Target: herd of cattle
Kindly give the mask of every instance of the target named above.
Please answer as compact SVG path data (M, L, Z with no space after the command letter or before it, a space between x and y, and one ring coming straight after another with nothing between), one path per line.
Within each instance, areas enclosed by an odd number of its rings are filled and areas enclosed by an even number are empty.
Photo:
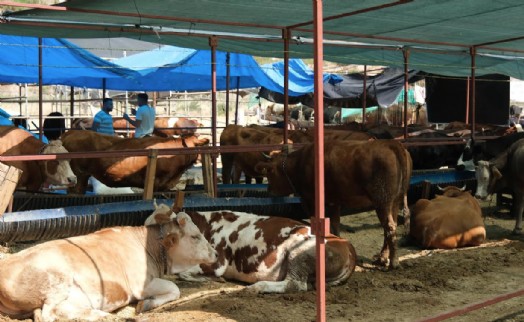
M46 321L77 318L95 320L132 302L138 302L137 312L147 311L180 297L180 291L174 283L161 278L166 274L178 274L179 278L192 281L214 276L248 283L250 290L263 293L280 293L306 290L314 283L315 239L308 224L302 220L312 216L315 208L315 183L313 134L308 131L289 131L287 150L277 151L224 153L222 157L222 183L238 183L242 172L246 177L267 178L269 193L281 196L300 195L305 217L296 219L263 216L226 210L207 212L183 212L178 208L160 204L142 227L107 228L91 234L42 243L0 260L0 312L14 318L34 317ZM496 139L459 145L404 146L398 138L403 137L401 129L377 128L370 131L330 129L325 130L324 172L326 213L331 219L333 235L326 236L326 282L330 285L341 284L349 278L357 264L356 252L350 241L340 237L340 219L343 207L366 210L374 209L384 232L384 241L376 264L391 269L400 266L396 250L398 214L403 214L409 237L422 248L451 248L480 245L487 237L478 200L499 191L510 191L513 197L512 214L516 217L515 233L521 233L524 204L524 133L505 129L503 135ZM121 156L96 159L55 160L4 162L23 170L18 187L36 191L47 184L68 185L72 193L84 193L90 176L111 187L131 186L144 188L147 156ZM47 146L27 132L15 127L0 127L0 155L44 154L194 147L208 144L209 140L198 136L195 131L176 137L169 135L138 139L105 136L91 131L69 130ZM406 198L413 169L455 166L458 158L476 163L477 189L475 194L456 187L446 187L433 199L420 199L409 209ZM228 125L221 134L220 145L283 144L283 130L269 127ZM184 172L196 162L198 155L162 155L158 161L154 187L157 191L171 189ZM459 137L469 130L450 129L443 131L427 129L410 132L410 136Z

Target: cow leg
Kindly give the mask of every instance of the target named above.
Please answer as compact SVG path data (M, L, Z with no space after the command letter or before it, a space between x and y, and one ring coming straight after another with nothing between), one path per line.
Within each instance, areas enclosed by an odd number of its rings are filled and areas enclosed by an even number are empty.
M315 248L316 246L315 239L311 239L304 245L292 250L288 256L287 274L283 281L260 281L248 287L248 289L259 293L284 293L302 291L307 291L308 287L308 276L314 276L316 267L315 262ZM285 266L287 264L281 263Z
M263 183L263 179L265 178L261 177L256 177L255 180L256 184L261 184Z
M386 266L389 261L389 269L395 268L399 266L399 262L396 253L396 223L398 208L398 204L395 203L395 207L377 208L376 211L377 215L382 226L384 231L384 240L383 245L378 262L380 264Z
M44 305L41 316L42 321L53 321L59 319L72 320L93 321L97 321L105 318L112 315L110 313L90 308L86 308L85 306L80 307L70 302L65 301L56 306L57 307L52 307ZM36 313L35 315L35 322L36 320Z
M226 153L221 155L222 169L222 183L225 184L230 184L231 182L231 177L233 172L234 154L228 153Z
M176 284L170 281L158 278L154 278L145 288L142 297L146 300L142 300L137 304L136 311L138 313L145 312L162 305L163 304L180 298L180 291Z
M512 210L513 216L516 218L516 222L515 227L512 234L519 235L523 234L522 229L522 214L524 210L524 198L523 194L518 193L514 193L512 197L513 201Z
M326 208L326 214L330 219L330 229L333 234L337 236L340 236L340 226L341 206L339 205L327 205Z

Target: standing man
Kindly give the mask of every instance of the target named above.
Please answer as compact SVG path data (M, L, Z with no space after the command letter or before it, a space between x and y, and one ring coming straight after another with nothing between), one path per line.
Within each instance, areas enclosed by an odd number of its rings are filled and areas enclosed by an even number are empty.
M110 113L113 109L113 100L110 98L104 98L102 103L102 107L100 111L95 115L91 129L96 132L104 134L113 136L115 133L113 125L113 121L112 117Z
M148 95L145 93L140 93L137 97L138 110L131 109L132 114L136 116L135 121L131 119L127 113L123 114L123 118L136 128L134 138L140 138L152 135L154 128L154 123L156 114L154 108L148 105Z

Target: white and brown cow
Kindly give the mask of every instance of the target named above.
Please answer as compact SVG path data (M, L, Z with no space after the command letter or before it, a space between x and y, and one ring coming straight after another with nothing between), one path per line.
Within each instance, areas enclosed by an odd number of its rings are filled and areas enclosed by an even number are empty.
M141 312L149 310L180 297L180 291L173 282L161 278L165 273L173 275L200 263L212 264L216 259L216 252L185 213L173 214L168 206L162 205L146 220L146 226L106 228L91 234L42 243L0 260L0 312L15 318L24 318L32 316L47 321L76 319L89 320L96 320L123 306L138 301L136 311Z
M451 186L442 189L443 193L430 200L426 199L419 199L416 203L411 213L409 235L420 245L425 248L439 248L450 249L467 246L478 246L486 239L486 232L483 221L481 209L477 200L473 197L469 191Z
M4 163L22 170L22 174L17 186L19 188L24 187L30 191L37 191L45 185L49 184L58 185L69 185L76 184L77 179L70 166L69 160L61 159L59 160L25 161L5 161ZM29 132L14 126L0 126L0 155L4 156L15 155L28 155L68 153L60 140L51 141L49 144L45 144L36 138Z
M259 216L254 214L224 210L207 212L187 212L197 226L218 252L218 261L211 265L203 264L180 274L181 279L194 280L196 275L209 275L252 284L249 289L263 293L279 293L301 291L307 291L309 282L314 284L316 260L315 248L316 240L308 225L294 220L278 217ZM348 240L331 235L327 237L326 250L326 284L331 285L337 285L346 281L354 270L357 258L354 248Z

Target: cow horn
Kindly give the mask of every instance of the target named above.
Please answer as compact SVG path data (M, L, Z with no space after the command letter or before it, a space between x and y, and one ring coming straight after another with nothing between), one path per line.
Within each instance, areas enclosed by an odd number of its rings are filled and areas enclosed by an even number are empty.
M438 187L439 191L444 191L444 187L443 189L440 185L437 184L437 189Z
M265 158L268 160L271 160L271 156L265 153L266 152L261 152L261 153L264 157Z
M465 191L466 189L466 184L463 184L465 185L461 188L460 189L461 191Z

